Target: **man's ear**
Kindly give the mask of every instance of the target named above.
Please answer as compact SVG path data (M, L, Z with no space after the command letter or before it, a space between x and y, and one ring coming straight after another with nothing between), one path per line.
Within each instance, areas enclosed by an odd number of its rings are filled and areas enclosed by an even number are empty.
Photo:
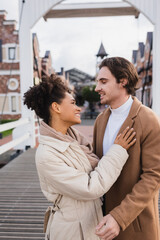
M123 88L124 87L127 85L128 81L126 78L124 78L120 80L120 82Z
M60 105L58 103L54 102L51 104L51 106L52 110L58 113L60 113Z

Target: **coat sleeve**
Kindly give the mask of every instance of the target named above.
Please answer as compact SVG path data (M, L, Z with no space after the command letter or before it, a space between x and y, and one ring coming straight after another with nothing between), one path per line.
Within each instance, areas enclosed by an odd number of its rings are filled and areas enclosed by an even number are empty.
M79 200L91 200L96 199L102 196L106 192L107 192L119 176L123 166L128 158L128 154L126 150L119 145L115 144L114 143L106 155L100 160L97 166L94 171L90 172L90 174L79 170L69 166L64 162L62 158L58 158L57 155L53 156L53 152L47 153L47 159L43 161L37 161L37 167L38 173L40 177L40 182L42 178L46 181L48 186L48 190L51 194L55 192ZM38 160L38 157L42 157L44 149L42 148L36 157Z
M160 187L160 124L158 119L154 115L150 114L150 119L148 119L147 125L141 124L141 126L143 133L143 138L141 144L141 153L142 173L138 182L134 186L131 193L127 194L123 201L122 201L120 205L113 209L110 213L115 219L119 224L124 231L128 225L135 220L136 217L142 212L158 191Z
M99 120L96 119L94 124L93 133L93 140L92 144L93 148L93 151L96 155L96 142L97 136L96 138L97 125L97 121Z

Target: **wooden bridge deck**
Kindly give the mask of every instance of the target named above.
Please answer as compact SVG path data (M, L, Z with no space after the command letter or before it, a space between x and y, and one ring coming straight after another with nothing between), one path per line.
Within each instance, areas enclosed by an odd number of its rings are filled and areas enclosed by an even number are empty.
M45 211L50 204L47 201L41 192L40 188L39 181L36 170L34 157L35 153L35 149L28 149L25 153L21 155L17 158L12 161L4 167L0 169L0 240L44 240L43 227L43 223L44 215ZM159 200L159 210L160 208L160 198Z
M39 182L38 176L36 170L34 159L35 149L30 149L12 161L4 167L0 169L0 240L36 240L40 240L44 239L43 228L43 224L44 214L49 204L41 192Z

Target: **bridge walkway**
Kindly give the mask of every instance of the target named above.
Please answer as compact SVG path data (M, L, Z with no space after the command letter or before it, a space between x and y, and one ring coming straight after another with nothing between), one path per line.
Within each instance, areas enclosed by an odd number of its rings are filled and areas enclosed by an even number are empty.
M0 240L40 240L44 239L43 226L44 214L49 204L43 195L40 188L38 176L36 170L35 162L34 157L35 153L35 149L30 149L0 169Z

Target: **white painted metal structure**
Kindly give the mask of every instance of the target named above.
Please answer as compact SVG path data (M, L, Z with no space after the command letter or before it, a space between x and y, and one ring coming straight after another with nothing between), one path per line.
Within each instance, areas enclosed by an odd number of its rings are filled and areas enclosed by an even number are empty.
M33 67L32 44L31 29L35 24L41 17L47 18L47 17L51 16L51 13L58 14L58 10L63 9L63 16L70 17L69 13L72 14L72 17L75 17L74 12L77 9L73 9L73 3L72 5L72 10L70 4L70 12L66 8L66 13L64 8L64 4L60 6L59 4L64 1L56 0L27 0L24 5L23 14L20 31L19 33L20 39L20 65L21 87L21 92L22 98L24 93L29 87L33 85ZM160 0L124 0L125 3L119 3L119 10L123 10L124 15L128 15L125 11L125 7L131 13L136 16L138 12L142 12L155 26L154 33L153 56L154 54L153 63L153 109L160 117L160 109L159 105L160 101L159 71L160 67L160 18ZM26 107L22 105L22 118L26 118L30 120L25 127L19 127L15 129L14 134L18 135L23 133L24 136L29 136L28 140L23 143L25 147L25 145L35 146L35 128L34 113L26 109ZM116 14L118 7L117 3L113 2L112 5L106 2L105 13L102 8L102 4L98 0L96 5L94 3L94 9L90 3L81 5L81 9L83 6L83 12L88 12L88 16L96 16L96 12L95 10L97 7L98 16L107 16L120 15L120 13ZM19 0L21 10L22 0ZM77 16L80 17L80 10L79 12ZM107 4L109 8L107 13Z
M130 15L134 15L138 18L139 13L136 8L132 7L130 4L123 2L105 2L89 3L80 3L76 3L76 0L75 3L69 4L61 4L57 5L44 16L45 19L50 18L61 18L82 17L86 17L111 16L115 16Z
M0 155L4 153L12 148L18 148L16 147L20 145L18 144L23 144L22 147L23 150L24 143L28 138L29 140L30 134L31 133L27 132L23 134L23 132L21 132L19 137L16 137L16 139L1 146L0 147ZM1 132L17 127L23 126L29 123L29 119L20 119L20 120L13 122L0 125L0 132ZM20 149L19 146L18 149Z

